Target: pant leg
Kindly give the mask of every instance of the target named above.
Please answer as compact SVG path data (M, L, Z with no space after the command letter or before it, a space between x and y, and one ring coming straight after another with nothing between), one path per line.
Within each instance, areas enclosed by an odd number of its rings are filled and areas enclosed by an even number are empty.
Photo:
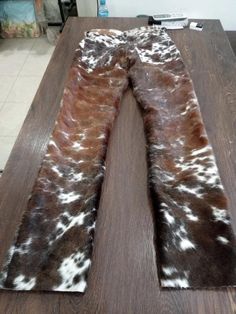
M41 167L14 243L9 251L6 264L1 273L1 287L16 290L33 290L84 291L86 287L87 275L90 266L97 209L105 168L104 163L109 135L115 118L119 110L121 96L127 85L127 72L125 68L125 54L123 33L115 31L108 31L103 30L88 32L76 51L64 91L60 110Z
M236 284L236 271L235 240L232 229L227 208L227 199L219 175L211 145L208 140L193 85L176 46L163 29L143 28L127 32L128 41L133 45L133 57L136 61L129 73L132 83L135 97L141 106L147 143L148 172L150 189L150 195L152 199L156 230L156 236L155 241L160 282L162 287L198 288L203 287L216 287Z

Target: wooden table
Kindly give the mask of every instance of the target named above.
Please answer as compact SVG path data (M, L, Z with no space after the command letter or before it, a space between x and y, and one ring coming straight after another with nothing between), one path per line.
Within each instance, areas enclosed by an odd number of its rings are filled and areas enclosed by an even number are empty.
M183 291L179 290L160 291L159 287L153 242L153 225L150 202L147 193L147 171L145 155L145 143L142 119L137 105L129 89L123 99L121 111L113 130L110 141L107 158L107 168L98 215L92 268L89 275L88 288L85 295L74 293L41 293L0 291L0 313L100 313L104 314L129 313L139 314L164 313L231 313L236 310L236 296L235 289ZM16 228L20 221L47 146L47 143L57 115L65 81L75 49L82 37L85 30L93 28L115 28L123 30L147 24L147 19L115 18L106 19L86 18L72 18L68 20L14 147L1 180L0 193L1 197L0 214L0 262L13 239ZM215 20L205 20L203 32L192 31L188 29L169 32L181 52L195 85L207 131L215 152L218 165L229 200L233 222L236 231L236 68L235 57L219 21Z

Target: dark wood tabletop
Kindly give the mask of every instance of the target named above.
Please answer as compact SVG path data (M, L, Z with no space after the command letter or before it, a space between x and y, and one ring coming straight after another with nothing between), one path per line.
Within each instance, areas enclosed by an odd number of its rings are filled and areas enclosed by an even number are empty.
M111 314L132 313L136 314L169 313L236 313L236 289L206 290L160 290L158 280L153 241L154 229L150 202L147 191L147 172L143 124L140 112L130 89L124 95L121 107L121 111L117 119L110 139L107 157L107 167L98 214L92 267L89 273L88 288L84 296L78 293L18 292L0 291L0 313L92 313ZM147 19L127 18L110 18L106 19L86 18L70 18L67 22L14 147L0 182L0 264L2 262L7 250L13 241L16 229L20 222L47 146L59 108L64 85L75 49L86 30L93 28L112 28L124 30L147 24ZM202 33L188 29L182 30L168 31L179 49L191 75L200 104L207 132L215 153L217 162L224 186L229 199L232 220L236 231L236 75L236 60L227 38L218 20L203 20L204 27ZM208 264L201 267L207 268Z

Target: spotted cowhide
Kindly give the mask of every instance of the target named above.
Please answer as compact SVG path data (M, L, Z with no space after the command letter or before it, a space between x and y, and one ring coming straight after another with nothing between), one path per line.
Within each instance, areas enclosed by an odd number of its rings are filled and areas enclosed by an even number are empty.
M76 51L63 96L61 107L45 156L13 245L9 250L5 266L1 273L0 287L7 289L26 290L85 291L87 274L90 267L97 208L105 169L104 162L109 134L118 111L121 97L130 80L135 95L142 109L147 143L147 156L149 168L150 195L153 202L153 210L156 228L155 242L157 253L157 263L161 287L182 288L218 287L236 284L235 261L236 263L235 240L230 224L225 194L219 176L211 146L208 141L193 86L177 48L163 29L152 27L145 27L124 32L113 30L93 30L88 32Z
M109 31L106 36L95 33L88 33L85 39L79 45L72 64L64 91L60 109L53 132L27 207L13 246L9 250L7 261L1 276L1 287L9 289L26 290L78 291L83 293L87 284L87 273L90 266L97 207L105 168L104 162L109 134L118 111L122 94L127 85L127 73L122 67L118 58L115 64L109 65L109 51L124 39L121 33ZM103 66L99 66L101 59Z
M142 111L147 142L147 154L149 174L150 193L153 203L156 232L155 240L160 283L162 287L173 288L187 288L216 287L236 285L236 253L235 238L230 223L225 193L219 175L211 145L209 143L201 115L199 106L192 82L176 47L163 29L158 32L150 31L135 30L132 38L135 44L139 58L129 72L133 86L135 95L140 104Z

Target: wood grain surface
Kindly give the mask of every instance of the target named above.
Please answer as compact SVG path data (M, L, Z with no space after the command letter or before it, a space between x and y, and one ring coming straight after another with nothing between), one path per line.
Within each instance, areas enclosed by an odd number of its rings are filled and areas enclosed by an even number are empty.
M229 40L231 46L234 52L235 55L236 53L236 31L226 31L227 36Z
M152 211L147 191L147 172L143 124L140 112L130 89L124 95L120 114L117 119L110 140L107 158L107 168L98 215L92 266L89 274L88 289L84 295L76 293L41 293L0 291L0 313L100 313L104 314L151 313L236 313L236 296L235 289L209 290L160 290L158 281L153 242L153 229ZM19 224L46 148L58 112L64 84L73 56L74 50L86 30L93 28L115 28L123 30L148 24L146 19L118 18L101 19L91 18L70 18L67 23L47 69L12 152L0 182L0 263L2 263L7 250L12 243L16 229ZM218 20L204 20L204 32L192 31L188 29L168 32L180 51L193 80L209 138L213 146L221 176L228 196L234 228L236 231L236 105L236 60L227 38ZM207 264L201 267L208 268Z

